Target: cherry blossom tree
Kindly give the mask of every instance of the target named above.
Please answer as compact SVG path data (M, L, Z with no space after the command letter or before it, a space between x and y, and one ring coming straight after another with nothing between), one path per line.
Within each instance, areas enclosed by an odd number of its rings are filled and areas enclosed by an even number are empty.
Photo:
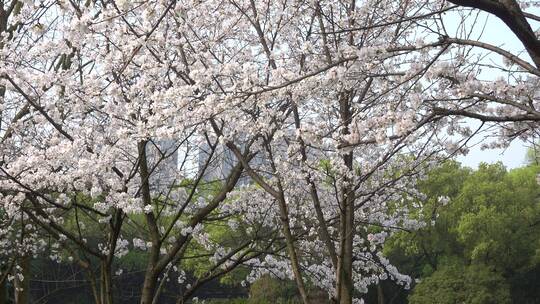
M358 302L368 286L390 278L408 287L411 283L380 252L385 239L393 231L419 228L423 224L408 218L408 202L423 195L416 190L416 182L436 161L465 151L469 137L492 126L502 136L494 145L506 145L509 139L532 136L536 132L538 92L537 36L523 18L538 18L522 11L516 1L503 1L494 6L474 4L470 1L386 0L340 1L171 1L12 1L0 1L0 149L2 157L0 168L1 209L7 216L1 233L17 233L11 221L19 216L18 225L28 222L33 229L55 241L31 251L50 250L55 258L67 256L86 271L97 303L112 303L116 260L131 250L146 251L147 261L140 303L158 303L166 279L176 276L182 287L177 303L187 301L201 285L242 265L252 268L248 281L266 273L294 279L304 303L309 303L308 285L325 289L334 303ZM534 62L470 37L468 9L459 5L478 7L503 19L523 43ZM209 270L188 284L181 266L187 250L195 246L211 255ZM507 78L495 81L482 79L481 68L487 67L479 50L503 57L508 67L488 66ZM232 239L225 242L212 239L212 226L216 221L227 222ZM445 14L462 15L460 36L447 32ZM207 180L208 173L225 161L230 162L219 180ZM483 122L475 133L466 124L470 118ZM100 236L89 241L90 232Z
M243 158L233 142L226 143L247 169L248 174L277 202L283 233L287 240L288 254L292 270L304 302L309 302L304 280L309 280L328 290L335 301L351 303L354 290L366 290L368 285L382 278L391 277L408 285L407 279L399 275L376 250L377 246L383 243L386 232L369 235L370 227L414 228L419 223L412 223L398 213L392 213L384 200L399 200L409 189L409 194L414 195L414 188L404 175L415 175L415 170L424 163L425 157L436 152L421 145L414 146L413 133L418 138L434 132L421 128L433 119L433 115L420 109L421 99L408 103L409 91L422 90L414 87L431 62L438 57L438 53L419 64L418 70L406 71L417 57L413 52L422 50L424 46L416 47L406 41L408 33L391 26L376 27L377 22L385 22L404 7L380 2L388 14L377 15L367 8L376 2L363 3L356 8L354 3L316 4L295 11L310 11L312 15L311 23L302 27L303 19L293 15L283 21L289 28L262 30L259 15L284 17L268 6L257 6L253 3L235 4L251 25L268 64L266 80L259 81L261 89L246 93L247 97L274 101L287 105L283 113L271 113L267 119L260 113L254 117L255 123L262 120L267 129L275 123L277 131L269 129L261 142L269 168L261 170L271 174L258 174ZM357 34L357 30L342 30L343 27L353 27L361 18L356 17L357 11L373 15L368 26L377 29L372 33ZM406 146L415 161L391 158ZM306 240L296 241L295 233L311 235ZM314 257L310 260L301 256L301 252L308 252ZM315 211L297 214L292 208ZM395 117L393 111L403 113L403 117ZM383 178L393 170L396 174Z
M203 179L206 169L221 156L216 152L217 138L210 136L205 128L205 121L221 109L201 103L189 70L204 49L189 49L179 37L180 31L167 31L181 22L182 6L173 11L174 3L87 3L52 1L38 3L14 1L3 4L2 61L2 208L12 217L20 213L55 240L52 257L59 260L66 254L88 273L96 303L113 303L114 261L130 250L148 250L148 261L140 303L157 303L164 279L181 260L188 247L195 243L215 252L212 267L194 282L178 281L187 288L178 301L188 299L198 287L260 254L274 239L270 230L261 235L256 229L242 239L222 246L210 239L204 227L216 214L244 172L241 164L235 165L224 177L219 190L207 194L209 182ZM161 163L179 154L182 156L179 170L173 163L167 184L154 187L159 181L155 175ZM187 166L203 145L209 156L199 171L192 178ZM125 238L134 225L140 236L132 241ZM161 150L158 142L169 140L169 150ZM102 232L97 239L89 240L87 236L96 234L96 229ZM248 159L252 158L247 141L244 156ZM222 212L221 220L237 215Z
M309 225L291 226L291 222L297 223L306 213L291 215L294 198L310 195L315 213L306 222L318 222L317 236L326 249L327 267L331 260L335 269L319 277L335 277L326 287L337 302L351 303L354 290L365 290L366 282L375 282L388 274L370 277L354 266L354 262L362 255L354 251L363 241L353 227L374 225L399 227L399 217L394 215L396 222L372 220L369 213L386 205L368 195L368 202L374 203L357 215L356 209L366 203L358 199L362 192L377 193L377 183L371 180L373 172L389 172L385 166L395 164L392 158L406 144L408 154L414 155L413 169L443 147L451 154L466 150L466 144L472 135L495 126L501 136L492 146L503 146L516 137L528 138L536 131L537 69L525 60L500 48L468 38L471 34L465 16L462 22L462 36L452 37L446 30L444 12L467 12L444 2L401 3L378 1L353 2L349 3L314 3L301 12L312 11L311 23L301 31L296 16L287 19L267 5L233 3L251 25L267 62L267 70L264 80L259 80L259 89L246 93L246 98L271 99L289 105L284 112L264 119L258 111L254 121L264 121L260 128L282 121L282 130L269 130L262 143L269 165L259 174L245 162L233 142L226 143L247 169L248 174L278 203L283 233L286 237L291 267L304 302L309 302L304 281L308 266L303 264L300 255L302 241L295 241L293 230L308 231ZM340 216L334 223L326 217L320 206L320 192L324 191L324 178L315 179L321 170L316 164L322 160L329 160L338 173L322 175L335 179L333 197L334 209L326 213ZM486 81L480 71L486 64L478 53L484 50L503 56L517 71L492 66L501 75L509 75L510 81ZM275 29L264 25L275 15L279 21L292 26ZM472 132L463 118L479 119L482 123L476 132ZM377 180L387 187L400 179L393 175L387 181L379 175ZM407 164L397 162L406 176L414 172ZM533 60L535 48L521 38ZM464 136L457 142L441 134L452 136L456 132ZM427 142L440 148L429 149L419 143ZM408 193L403 188L393 194ZM385 189L385 195L392 195L391 189ZM353 280L353 273L363 278ZM528 26L528 36L534 35ZM296 33L291 43L290 33ZM356 24L362 19L366 24Z

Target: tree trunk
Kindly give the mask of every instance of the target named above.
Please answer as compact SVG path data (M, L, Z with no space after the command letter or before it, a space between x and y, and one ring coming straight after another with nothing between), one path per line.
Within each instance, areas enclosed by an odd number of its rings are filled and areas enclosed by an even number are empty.
M350 179L346 174L343 179L340 207L340 249L337 276L338 295L337 297L340 304L352 304L354 287L353 280L353 241L355 233L354 228L354 213L355 191ZM341 125L342 125L341 134L346 135L351 133L350 126L352 122L352 102L355 93L351 90L346 90L339 94L339 109ZM347 169L347 174L354 171L353 164L354 156L352 150L342 156L343 162ZM352 29L355 25L354 11L356 2L352 0L349 9L349 25ZM349 45L354 45L354 31L349 32Z
M384 298L384 294L382 286L382 282L379 281L378 285L377 283L377 294L378 304L384 304L385 302Z
M141 296L141 304L151 304L153 300L154 294L154 292L156 288L157 280L157 276L154 271L153 266L149 264L146 270L142 293Z
M353 249L354 227L354 191L349 178L345 175L343 182L341 193L340 212L340 246L337 276L337 297L340 304L351 304L354 290L352 275L353 269ZM341 94L339 99L340 107L340 117L343 127L341 132L345 135L350 133L349 126L351 122L352 115L349 101L351 92L346 92ZM343 156L343 161L349 172L353 171L353 153L349 152Z
M6 304L8 303L8 299L7 288L6 280L5 279L0 282L0 304Z
M149 258L147 265L141 298L141 304L151 304L153 300L155 289L156 291L157 279L160 273L156 268L159 259L160 247L161 249L160 234L158 228L156 219L153 212L145 212L145 217L146 223L149 229L152 245ZM152 199L150 189L150 172L148 166L148 162L146 150L146 140L138 143L139 161L140 161L139 168L139 172L142 184L141 191L143 201L145 206L152 206Z
M285 198L284 190L279 178L277 182L278 191L278 195L275 196L278 202L280 213L280 219L282 226L282 232L285 237L287 249L298 290L304 304L308 304L309 301L304 281L302 275L299 258L295 247L293 235L291 231L289 215L287 204ZM270 145L266 142L266 148L271 160L271 165L274 172L278 172L273 160L274 159Z
M339 303L344 304L351 304L352 300L354 287L352 278L353 266L353 260L354 214L354 198L350 198L354 195L348 192L351 187L346 187L342 190L345 192L342 199L340 218L340 258L338 264L338 283L339 287L338 294Z
M91 289L95 304L102 304L97 284L97 279L93 270L89 268L88 270L87 268L87 276L90 283Z
M321 206L318 194L316 185L312 180L307 170L302 170L306 175L306 182L309 186L310 190L310 195L316 215L319 227L319 233L318 237L323 241L326 247L334 269L336 272L338 261L335 246L330 236L327 225ZM304 166L307 161L307 157L306 146L304 141L300 136L299 141L300 145L300 149L302 157L301 161ZM293 113L295 122L295 126L297 130L301 130L301 124L300 117L297 106L293 103Z
M111 268L109 263L105 261L103 261L101 265L102 285L101 294L102 292L102 301L100 301L104 304L113 304L113 298L112 281Z
M287 248L288 253L291 260L291 264L296 281L299 292L302 298L304 304L308 304L309 302L308 296L302 276L299 261L294 244L294 239L291 232L288 213L286 203L283 197L277 201L279 201L280 216L282 225L282 231L285 237Z
M19 263L21 270L20 275L21 273L24 279L20 280L18 275L15 275L14 285L15 287L15 304L25 304L29 303L30 297L30 275L31 277L30 266L31 259L29 255L24 255L26 256L21 257Z

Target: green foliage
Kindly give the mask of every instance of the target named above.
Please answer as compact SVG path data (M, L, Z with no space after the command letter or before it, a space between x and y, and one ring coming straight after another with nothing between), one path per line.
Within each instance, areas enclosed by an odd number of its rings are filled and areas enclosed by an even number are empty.
M518 271L533 266L536 262L532 259L537 251L540 232L540 225L534 225L535 221L540 220L540 207L538 198L540 197L540 187L536 182L536 175L539 171L537 166L517 169L507 172L501 164L495 165L481 165L479 169L468 178L460 196L453 207L461 211L461 217L454 228L459 241L464 247L463 253L466 258L474 262L484 263L495 266L498 270L505 273Z
M283 281L267 276L263 276L253 283L250 288L250 293L249 304L268 304L272 303L281 304L293 304L300 303L297 294L297 290L293 282L287 281Z
M409 298L410 304L430 304L434 303L443 304L452 304L456 303L471 304L500 304L511 303L509 287L504 278L499 274L482 265L475 265L467 266L460 264L447 265L437 270L429 277L421 281L415 288L413 293Z
M250 287L250 293L249 298L245 299L241 298L229 299L215 299L205 300L205 303L210 304L300 304L301 302L297 292L294 282L286 280L279 280L268 275L260 278L253 283Z
M124 270L129 271L135 271L143 269L146 265L148 254L147 252L143 252L139 251L131 250L124 256L118 259L118 267Z
M385 253L394 264L400 265L400 270L415 277L424 277L430 275L437 266L437 259L442 255L446 256L459 255L462 246L457 239L455 233L451 228L457 220L458 214L453 210L439 201L439 196L448 197L452 202L457 197L466 179L471 173L469 169L463 168L456 162L447 162L428 173L428 178L420 183L420 189L427 196L427 200L422 204L422 208L410 208L416 212L412 215L425 222L426 226L422 229L414 233L401 232L393 235L387 242L384 249Z
M535 142L527 151L525 158L525 163L529 165L540 165L540 155L539 142Z
M202 223L204 230L212 241L219 244L222 247L234 249L244 244L249 237L246 231L251 228L241 221L240 216L229 216L225 217L217 211L213 211ZM195 242L190 242L185 254L187 258L183 259L178 267L196 277L200 277L204 276L213 269L215 261L212 261L215 251L213 248L208 249ZM212 181L199 185L193 199L194 201L200 199L210 200L222 189L223 185L221 181ZM238 266L233 270L224 275L219 278L220 283L233 287L238 286L249 272L248 269L242 266ZM186 179L180 183L180 187L185 187L188 194L192 191L193 181ZM238 227L234 231L229 225L229 221L235 221ZM220 204L230 204L233 198L229 197ZM189 218L180 218L185 223L189 223ZM163 217L165 221L168 218ZM180 233L180 231L172 233Z
M447 162L430 173L420 186L422 191L428 198L414 216L428 224L415 233L400 232L392 236L386 244L385 251L392 261L403 271L413 276L422 278L422 283L418 284L411 299L412 303L508 303L507 295L511 293L513 302L517 302L515 288L522 288L517 277L535 277L540 267L540 187L536 181L536 176L540 171L540 166L530 166L509 171L501 164L481 164L476 171L461 167L457 162ZM519 296L525 299L533 299L536 295L533 289L519 291ZM449 203L445 204L439 197L449 197ZM491 293L499 298L495 300L486 295Z
M207 304L250 304L249 299L243 298L234 298L230 299L213 299L205 300L204 303Z

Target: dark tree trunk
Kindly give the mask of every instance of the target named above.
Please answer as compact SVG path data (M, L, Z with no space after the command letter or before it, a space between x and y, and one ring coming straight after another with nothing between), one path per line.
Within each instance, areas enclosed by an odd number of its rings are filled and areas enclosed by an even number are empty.
M6 304L8 303L8 299L7 288L6 280L5 279L0 282L0 304Z
M28 304L30 299L30 279L31 273L30 268L31 264L31 260L30 256L24 255L26 256L21 257L19 263L20 268L21 266L21 273L23 276L23 280L20 280L18 275L15 275L14 286L15 284L15 304Z

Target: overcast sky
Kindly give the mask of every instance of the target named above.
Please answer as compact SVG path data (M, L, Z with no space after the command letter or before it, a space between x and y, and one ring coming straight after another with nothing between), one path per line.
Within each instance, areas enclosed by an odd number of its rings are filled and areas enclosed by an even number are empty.
M468 155L458 157L458 161L467 166L474 168L476 168L480 162L494 163L501 160L505 166L509 168L514 168L522 166L524 163L527 149L522 141L514 141L506 150L500 149L480 150L479 146L473 147Z

